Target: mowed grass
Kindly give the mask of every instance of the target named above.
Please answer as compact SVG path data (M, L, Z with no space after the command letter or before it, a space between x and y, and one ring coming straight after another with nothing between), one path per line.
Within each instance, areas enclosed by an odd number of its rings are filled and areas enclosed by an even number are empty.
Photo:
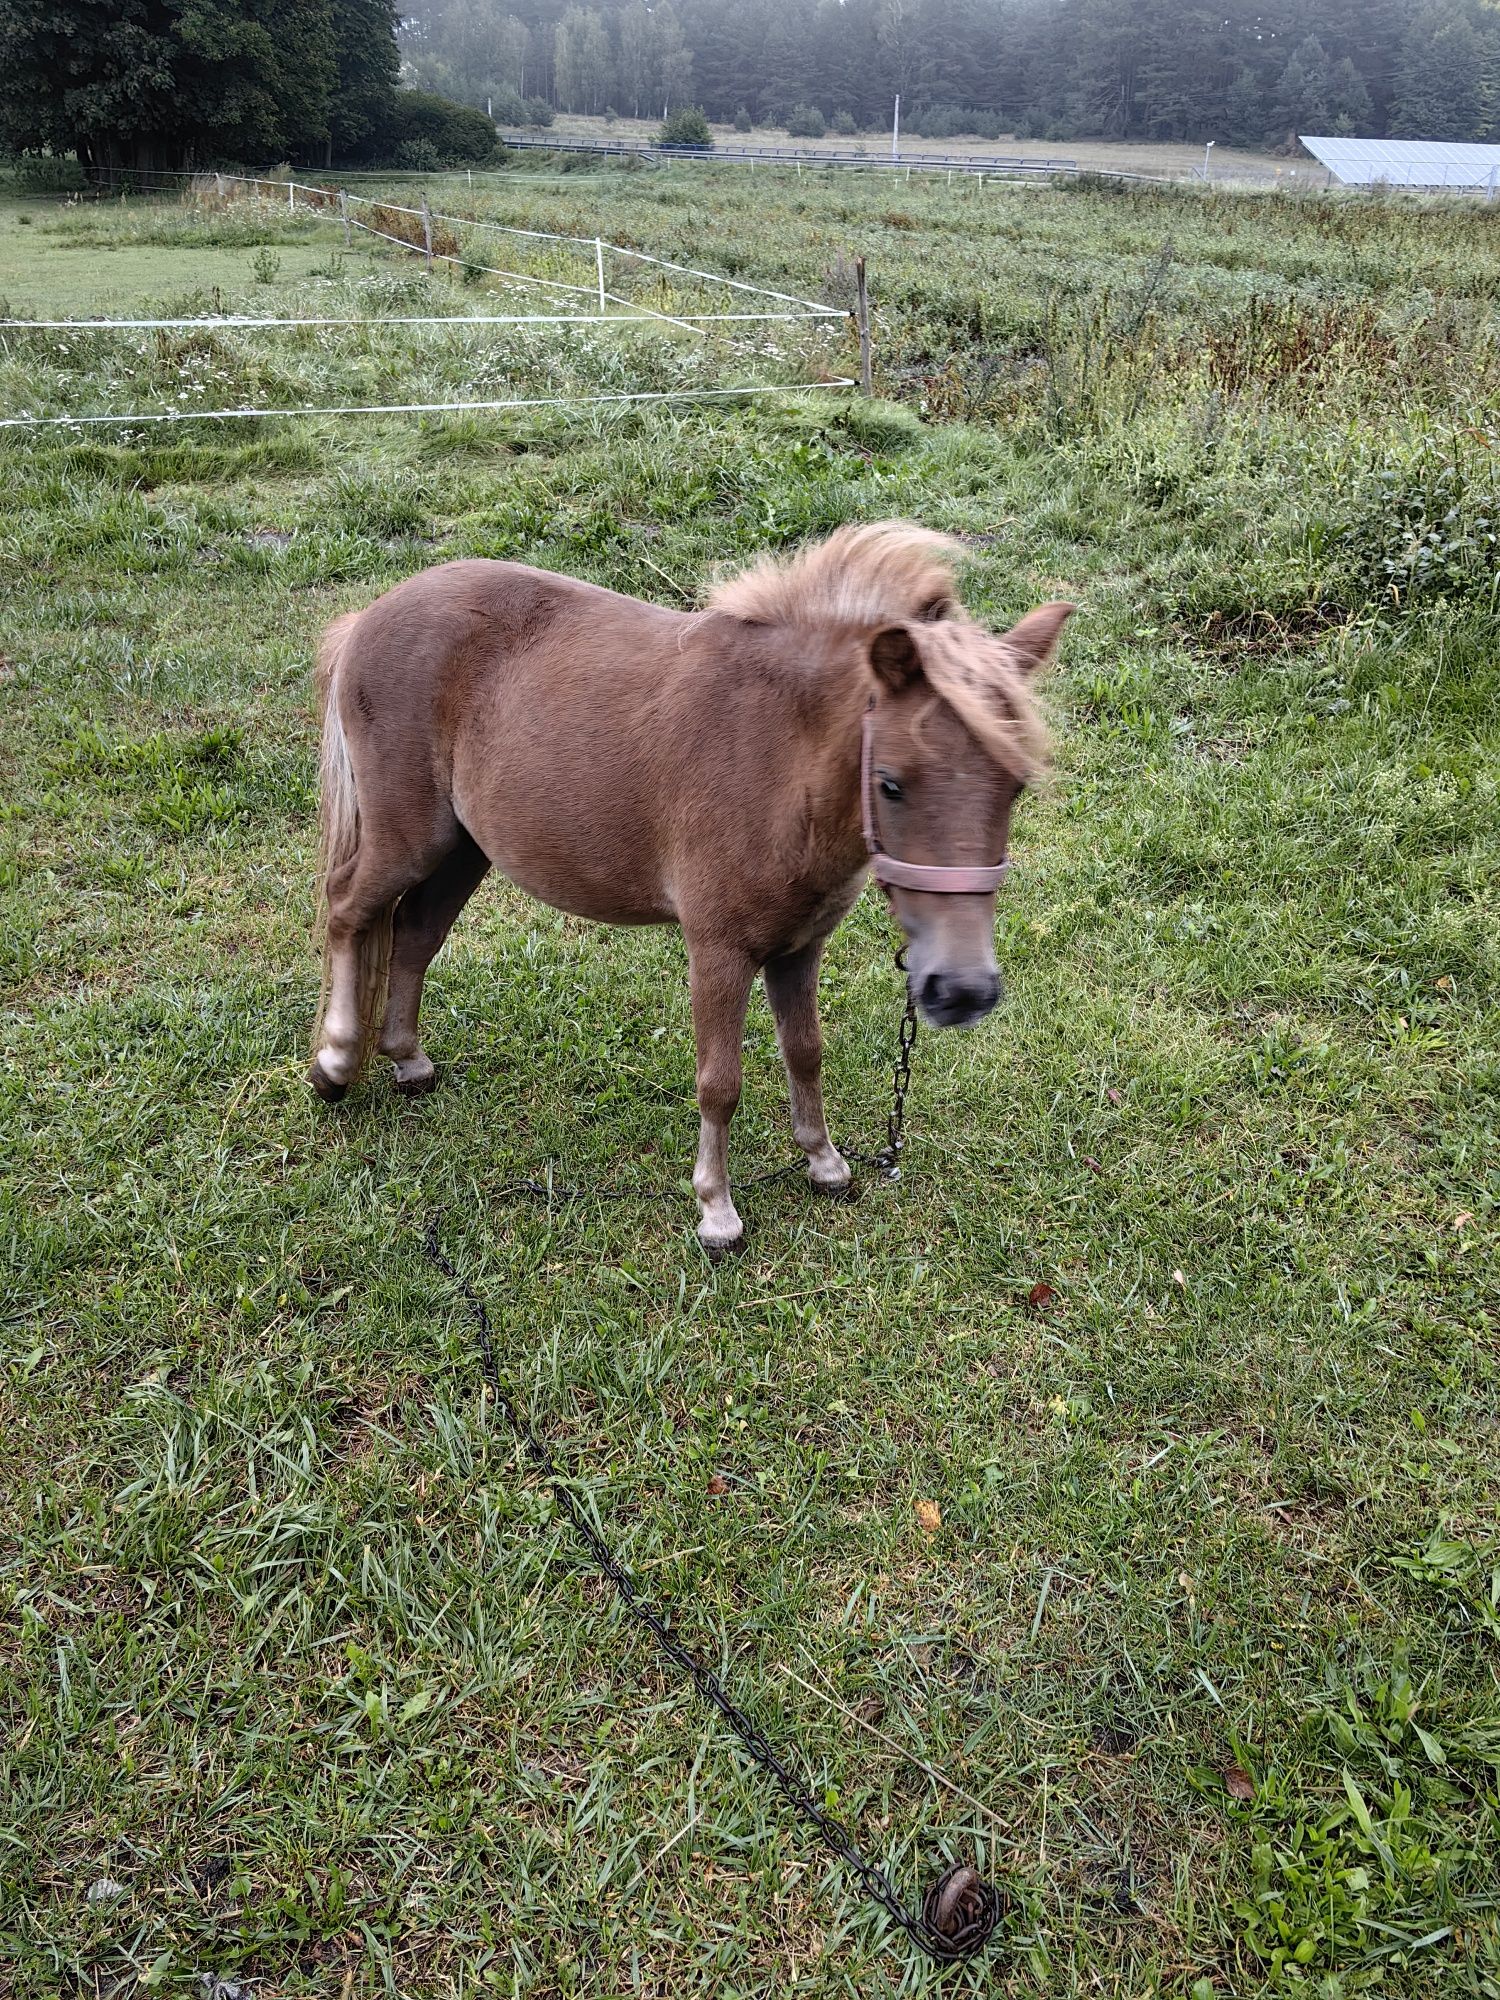
M1496 1500L1496 620L1492 409L1500 231L1481 209L1061 192L1000 199L709 175L490 185L495 210L806 290L872 255L886 404L789 395L743 406L33 437L5 432L0 761L4 1315L0 1985L19 1994L202 1993L205 1975L274 1995L1493 1994L1499 1991L1500 1533ZM312 647L327 618L445 556L508 555L682 603L719 567L853 520L907 513L967 539L969 601L996 623L1055 593L1081 602L1051 689L1058 776L1022 809L998 930L1008 1001L978 1035L922 1038L904 1179L828 1208L794 1181L747 1193L748 1254L710 1269L691 1234L692 1054L680 940L591 928L488 885L433 970L426 1020L443 1088L410 1105L377 1073L332 1112L301 1081L314 1007ZM976 1859L1011 1895L1004 1935L976 1966L938 1975L892 1931L629 1623L563 1531L482 1392L470 1325L420 1247L430 1216L496 1316L503 1369L618 1549L912 1901L948 1861ZM878 1139L901 995L872 896L834 941L823 992L836 1135ZM212 370L305 392L420 370L457 389L465 368L363 331L273 363L225 338ZM773 1034L755 1002L733 1156L743 1174L790 1155ZM119 375L31 337L0 355L7 395L119 408ZM224 302L481 298L385 265L228 292ZM559 1180L679 1191L543 1208L499 1193L552 1162ZM496 345L515 368L607 380L604 347L533 361ZM93 210L54 216L60 238L114 226ZM689 368L663 335L661 381Z

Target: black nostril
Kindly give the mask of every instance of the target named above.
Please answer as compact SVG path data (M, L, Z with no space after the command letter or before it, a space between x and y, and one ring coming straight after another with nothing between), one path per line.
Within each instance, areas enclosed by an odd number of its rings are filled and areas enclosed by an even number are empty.
M918 997L920 1004L931 1010L941 1007L946 993L946 982L941 974L935 971L927 973L922 981Z

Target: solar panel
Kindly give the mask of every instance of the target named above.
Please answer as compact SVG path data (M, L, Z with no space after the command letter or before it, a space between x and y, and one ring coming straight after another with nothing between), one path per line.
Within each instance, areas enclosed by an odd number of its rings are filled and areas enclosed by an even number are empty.
M1349 138L1300 135L1302 145L1344 185L1386 185L1494 193L1500 190L1500 145L1455 142Z

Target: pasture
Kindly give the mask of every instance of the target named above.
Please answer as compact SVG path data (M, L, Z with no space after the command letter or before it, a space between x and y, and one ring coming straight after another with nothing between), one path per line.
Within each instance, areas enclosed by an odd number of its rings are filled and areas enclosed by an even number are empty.
M1086 1994L1500 1994L1500 1344L1496 1273L1500 211L1421 201L819 182L733 171L521 171L432 202L620 243L843 305L861 253L876 296L877 402L795 389L751 402L0 434L0 1271L0 1701L0 1988L18 1995L203 1994L207 1975L271 1996ZM676 934L595 930L488 884L432 970L425 1020L442 1087L405 1102L378 1070L335 1111L303 1082L312 1011L313 647L324 622L421 566L462 554L513 557L682 604L715 572L847 521L897 514L962 536L969 604L998 625L1049 595L1079 600L1049 692L1057 775L1019 814L997 936L1008 999L980 1032L919 1041L905 1175L829 1207L794 1180L747 1192L745 1256L710 1269L693 1240L693 1048ZM852 373L848 336L768 327L736 351L674 333L0 335L0 410L130 408L127 398L378 401L521 381L539 392ZM467 310L498 295L280 212L0 202L0 289L14 318L145 306L261 312ZM497 1319L502 1367L611 1541L910 1900L947 1861L976 1858L1011 1900L988 1956L945 1974L918 1962L631 1626L558 1523L481 1388L471 1329L420 1244L430 1215ZM900 1001L885 914L869 894L834 943L823 985L831 1127L846 1146L880 1137ZM745 1176L793 1156L769 1012L753 1001L732 1167ZM559 1181L675 1191L547 1206L499 1194L551 1162Z

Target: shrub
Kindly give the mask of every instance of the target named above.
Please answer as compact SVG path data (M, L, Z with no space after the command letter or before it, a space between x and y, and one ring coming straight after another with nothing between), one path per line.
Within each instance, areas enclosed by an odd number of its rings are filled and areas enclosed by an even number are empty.
M838 110L832 120L832 131L839 136L852 136L858 129L853 116L846 110Z
M401 141L396 147L394 158L396 166L408 171L426 173L439 171L444 163L432 141L426 138L417 137Z
M503 87L492 96L493 116L498 124L513 126L547 127L552 124L554 115L551 107L540 99L523 97L508 87Z
M405 165L404 149L421 143L429 148L433 167L474 164L488 160L496 148L496 132L490 118L476 108L424 92L400 91L395 96L392 120L386 136L387 155Z
M659 146L705 150L712 149L713 141L705 112L697 106L685 106L672 113L663 123L657 135L656 142Z
M733 129L738 133L748 133L753 129L751 116L747 108L742 105L736 110L733 120Z
M15 183L20 191L30 193L61 193L81 190L86 184L82 168L76 158L29 154L22 156L15 164Z
M807 104L793 106L787 117L786 128L791 136L818 139L826 134L826 124L822 113L817 107Z

